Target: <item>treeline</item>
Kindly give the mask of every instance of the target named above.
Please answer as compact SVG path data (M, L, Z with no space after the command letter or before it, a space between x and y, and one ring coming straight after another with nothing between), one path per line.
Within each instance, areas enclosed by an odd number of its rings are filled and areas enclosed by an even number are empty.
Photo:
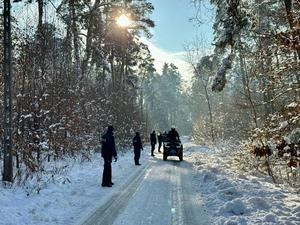
M180 74L177 67L172 63L165 63L162 69L161 74L155 73L154 75L146 77L143 83L144 99L144 103L145 111L147 112L146 117L146 121L148 121L148 129L155 129L161 132L168 131L170 130L171 126L175 126L181 135L191 135L191 125L192 123L189 110L189 106L190 102L187 94L187 90L185 90L184 83Z
M146 0L98 0L94 1L84 0L49 1L39 0L13 3L13 8L19 15L12 14L13 52L13 154L16 168L25 168L32 173L41 169L43 161L59 159L65 156L75 156L79 153L87 155L99 142L99 137L109 123L115 126L117 134L117 141L120 148L131 144L132 134L137 130L143 131L145 124L140 106L142 99L140 99L140 79L148 73L153 73L153 61L147 46L140 41L140 35L151 37L149 30L155 24L149 17L154 8L151 3ZM116 24L116 17L126 13L132 20L130 27L121 27ZM1 123L1 138L3 138L3 123ZM0 92L1 103L3 98L3 88ZM2 75L0 86L4 87Z
M241 138L247 142L247 149L249 154L253 154L259 158L246 159L244 164L251 164L260 169L264 168L275 180L283 178L292 178L299 182L299 175L296 168L300 166L300 107L299 103L300 97L300 74L299 70L300 52L300 21L298 16L300 11L300 1L287 0L281 1L256 1L231 0L227 1L210 1L215 10L214 29L214 53L193 62L195 74L193 86L193 99L201 98L207 101L205 110L193 109L208 120L205 124L200 120L196 125L195 136L203 140L202 128L208 127L211 132L211 137ZM203 1L194 1L199 8Z

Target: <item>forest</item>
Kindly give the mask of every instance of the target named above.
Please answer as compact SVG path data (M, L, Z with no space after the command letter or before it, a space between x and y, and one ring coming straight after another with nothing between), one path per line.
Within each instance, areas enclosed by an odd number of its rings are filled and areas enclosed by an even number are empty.
M191 136L196 143L215 146L231 146L238 164L244 169L254 168L270 175L274 181L283 180L292 185L299 183L300 151L300 74L299 70L300 52L300 0L257 0L253 1L241 0L187 0L186 4L190 4L198 10L199 14L191 15L192 21L199 26L203 23L200 9L209 2L211 8L214 34L214 40L209 51L205 51L201 37L186 45L186 60L192 69L192 79L188 87L184 86L179 69L172 63L165 63L161 72L154 68L154 59L147 45L142 42L143 38L152 38L151 30L156 24L151 18L154 7L149 0L45 0L30 1L13 1L11 22L12 44L12 134L13 140L12 157L14 173L13 178L15 182L21 184L43 170L45 162L80 157L84 160L89 160L92 153L99 148L100 137L107 126L113 124L116 130L116 142L120 151L131 145L131 141L135 131L140 131L147 142L151 130L166 131L174 124L181 135ZM128 26L116 23L116 18L126 13L133 22ZM0 78L0 110L4 112L4 76ZM0 134L2 140L6 139L4 132L4 119L1 117ZM1 64L4 64L3 43L0 47ZM0 150L1 165L6 153ZM3 18L1 17L0 33L3 33Z

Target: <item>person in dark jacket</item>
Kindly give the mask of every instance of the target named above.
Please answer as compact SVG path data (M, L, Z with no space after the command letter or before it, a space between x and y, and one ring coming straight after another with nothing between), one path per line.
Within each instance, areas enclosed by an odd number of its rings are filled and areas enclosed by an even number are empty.
M112 173L111 164L113 156L116 162L117 160L117 154L116 150L114 137L113 132L114 128L112 126L108 126L107 132L102 136L102 143L101 156L103 157L104 161L104 165L102 181L102 186L105 187L110 187L114 184L112 181Z
M153 130L153 131L150 135L151 150L151 156L155 156L154 155L155 146L157 142L155 130Z
M138 132L136 132L136 134L134 138L133 139L134 155L135 166L136 165L142 165L139 162L141 151L142 149L143 151L142 141L141 143L140 133Z
M158 144L158 152L162 152L160 150L162 145L163 139L163 135L160 133L158 133L157 137L159 146Z
M163 142L166 142L167 140L167 132L165 130L162 136L163 136Z
M179 135L175 128L176 127L172 127L168 134L168 139L171 141L179 141L180 139L179 140Z

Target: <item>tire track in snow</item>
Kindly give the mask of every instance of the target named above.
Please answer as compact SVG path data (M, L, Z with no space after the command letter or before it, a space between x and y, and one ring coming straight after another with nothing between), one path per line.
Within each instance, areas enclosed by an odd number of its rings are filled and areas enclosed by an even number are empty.
M142 170L137 172L138 174L134 176L133 175L133 179L128 180L118 193L115 193L105 204L101 206L92 213L82 224L83 225L111 225L115 222L114 221L122 211L127 205L130 199L136 192L137 191L140 184L143 180L145 176L147 170L151 167L152 163L148 163Z
M178 190L174 186L175 177L179 174L175 174L173 162L169 161L166 162L162 160L161 155L159 155L152 159L153 161L152 167L147 174L147 179L144 179L138 190L134 196L129 202L126 208L119 216L115 221L113 225L173 225L172 220L172 208L177 209L179 208L174 204L176 203L175 198L172 202L173 194L174 190Z
M177 166L178 162L173 162L173 168L171 180L172 184L171 198L172 206L171 211L172 215L171 222L172 220L172 225L182 225L184 224L183 207L183 201L182 197L183 193L182 191L181 176L181 172L179 171Z
M184 188L184 191L182 192L182 196L184 204L184 210L183 208L184 218L184 222L181 224L192 225L203 225L214 224L214 223L207 210L207 206L203 205L202 199L196 198L195 194L195 190L193 187L192 181L193 177L193 170L192 166L188 161L184 161L181 165L181 174L182 178L181 180L182 184L182 188Z

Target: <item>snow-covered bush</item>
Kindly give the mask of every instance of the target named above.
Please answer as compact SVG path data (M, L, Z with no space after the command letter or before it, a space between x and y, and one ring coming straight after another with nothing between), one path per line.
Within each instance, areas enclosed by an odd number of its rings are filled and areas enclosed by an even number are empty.
M268 172L273 177L274 181L286 180L293 185L300 184L300 175L297 170L300 166L300 128L299 130L300 122L300 107L299 103L293 103L287 105L282 111L270 116L262 128L257 128L252 131L251 141L247 143L246 148L253 154L256 159L256 166Z

